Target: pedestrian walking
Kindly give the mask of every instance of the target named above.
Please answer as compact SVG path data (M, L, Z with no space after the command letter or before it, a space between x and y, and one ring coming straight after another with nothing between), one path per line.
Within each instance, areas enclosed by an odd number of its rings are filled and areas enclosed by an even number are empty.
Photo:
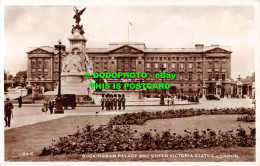
M102 96L100 103L101 102L102 111L104 109L105 105L105 95L103 93Z
M167 98L167 103L169 107L170 104L170 100L171 99Z
M5 125L6 123L5 127L8 127L6 126L10 127L11 121L11 116L13 119L13 113L12 108L13 110L13 105L9 98L7 98L5 102L4 111L5 115L4 119L5 121Z
M126 100L124 94L122 94L122 101L121 99L122 103L123 110L125 110L125 104Z
M18 99L19 108L23 107L22 106L22 99L21 95Z
M48 110L48 102L46 98L45 101L44 101L42 110L44 110L41 112L47 112Z

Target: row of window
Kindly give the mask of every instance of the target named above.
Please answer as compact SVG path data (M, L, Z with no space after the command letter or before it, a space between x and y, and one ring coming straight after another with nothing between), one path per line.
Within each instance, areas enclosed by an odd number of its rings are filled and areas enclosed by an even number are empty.
M208 78L208 80L213 80L211 79L219 80L220 79L220 75L219 74L215 74L215 78L213 75L214 74L209 73ZM225 74L222 74L221 77L222 80L225 80L226 76L225 78Z
M220 63L216 62L212 63L213 62L208 62L208 67L209 69L216 68L220 68ZM226 68L226 63L224 62L221 63L222 68Z
M146 60L173 60L171 59L176 60L174 59L179 60L202 60L202 58L200 57L145 57ZM226 60L225 56L224 58L220 57L216 57L214 58L208 58L208 60L213 61L226 61ZM97 60L101 60L105 59L103 60L111 59L111 57L90 57L90 59Z
M179 69L184 69L185 67L185 63L183 63L181 62L179 67L181 68ZM201 69L202 67L201 62L198 62L197 65L197 69ZM188 63L188 67L189 69L193 69L193 63ZM149 69L151 68L151 63L146 63L146 68ZM176 68L176 63L171 63L171 68L174 69ZM159 63L154 63L154 67L155 69L159 68ZM163 67L166 68L168 67L168 63L163 63Z

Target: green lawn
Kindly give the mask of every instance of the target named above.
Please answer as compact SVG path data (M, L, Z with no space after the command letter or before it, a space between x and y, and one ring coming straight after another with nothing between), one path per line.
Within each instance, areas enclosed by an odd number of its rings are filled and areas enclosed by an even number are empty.
M154 131L155 129L157 133L162 133L162 131L170 130L171 133L185 134L184 130L186 129L187 130L191 132L195 130L196 128L199 130L207 130L207 128L209 128L218 132L219 130L224 131L225 131L233 129L238 129L240 124L247 132L248 133L250 133L250 129L248 127L254 128L256 123L252 122L248 123L239 121L237 121L237 117L242 115L201 115L199 116L188 117L182 118L166 119L150 120L145 123L146 124L140 125L133 125L130 127L134 130L136 130L139 132L147 132L151 130Z
M174 157L154 158L149 157L139 158L120 158L122 157L114 158L82 158L82 156L77 154L71 155L43 156L38 156L45 145L46 146L51 145L53 139L57 139L61 136L66 136L69 134L74 134L77 130L78 125L80 129L90 124L97 128L100 124L104 125L108 123L109 119L113 116L69 116L64 118L22 127L8 130L5 131L5 160L10 161L61 161L65 160L70 161L77 161L81 160L86 161L255 161L255 148L230 148L226 149L224 148L202 149L182 150L162 151L150 151L116 152L102 153L105 154L145 154L149 155L154 154L196 154L204 154L204 153L216 155L223 154L234 155L234 154L239 156L239 158L227 158L223 159L215 158L202 158L192 157L178 158ZM238 124L246 128L249 126L253 127L254 123L237 122L235 118L239 115L205 115L201 116L174 119L151 120L140 126L134 125L130 127L134 130L138 130L138 132L150 131L150 129L157 129L157 132L165 131L169 129L177 133L182 133L185 128L192 132L195 128L202 130L209 128L216 130L225 130L238 128ZM24 156L23 154L29 153L33 152L33 156Z

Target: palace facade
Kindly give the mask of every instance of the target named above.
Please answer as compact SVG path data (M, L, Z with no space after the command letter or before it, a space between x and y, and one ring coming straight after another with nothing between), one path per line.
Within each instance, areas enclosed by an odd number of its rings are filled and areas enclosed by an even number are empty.
M172 48L167 49L161 48L146 48L145 43L138 43L109 43L109 48L86 48L86 53L92 61L94 72L145 72L149 75L154 75L161 72L161 66L165 68L164 72L173 74L177 74L174 80L164 79L164 82L170 83L173 91L185 93L198 93L224 95L232 95L231 86L231 51L230 47L225 47L217 45L205 46L202 44L196 44L194 48L182 48L178 49ZM28 56L28 81L33 85L45 86L48 90L52 90L56 87L58 79L58 58L57 54L52 47L40 47L32 49L27 52ZM144 82L159 83L163 80L152 77L147 77L146 79L122 80L109 79L104 81L109 83L116 82Z

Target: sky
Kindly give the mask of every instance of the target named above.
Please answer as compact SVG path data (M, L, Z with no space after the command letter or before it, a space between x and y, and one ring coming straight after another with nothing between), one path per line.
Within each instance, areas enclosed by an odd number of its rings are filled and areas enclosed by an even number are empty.
M250 6L88 6L81 18L81 22L84 26L85 36L88 40L87 45L88 48L107 48L109 42L127 42L128 30L128 20L133 24L130 27L130 42L144 42L147 48L194 48L195 44L203 44L207 46L213 44L218 44L222 46L230 46L233 52L231 55L231 77L236 79L240 73L242 78L252 74L255 69L254 41L255 23L254 7ZM4 66L6 70L15 75L18 71L27 70L27 56L26 51L28 47L53 46L58 43L59 38L68 48L69 44L68 38L71 34L71 27L75 23L74 16L73 6L5 6L4 14L4 29L5 53ZM86 6L76 6L80 9Z

